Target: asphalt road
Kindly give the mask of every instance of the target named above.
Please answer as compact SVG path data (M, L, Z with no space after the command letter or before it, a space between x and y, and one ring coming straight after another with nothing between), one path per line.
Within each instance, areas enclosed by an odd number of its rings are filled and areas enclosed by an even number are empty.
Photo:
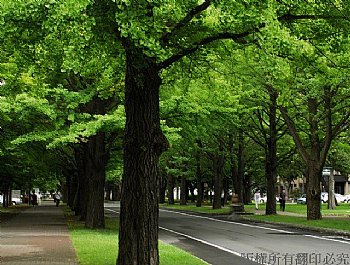
M350 239L334 236L330 234L311 232L273 225L261 224L237 221L231 221L224 217L207 217L160 209L160 222L159 239L167 243L172 244L189 252L213 265L239 265L260 264L283 265L343 265L350 264ZM106 204L106 213L116 215L119 210L118 204Z

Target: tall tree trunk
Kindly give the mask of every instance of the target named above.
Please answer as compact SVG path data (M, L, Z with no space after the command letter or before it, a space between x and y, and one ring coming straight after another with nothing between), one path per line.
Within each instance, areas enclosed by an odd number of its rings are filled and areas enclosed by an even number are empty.
M168 147L168 143L160 128L159 105L159 92L161 81L155 60L146 56L128 40L123 39L123 44L126 54L125 106L126 118L124 149L124 176L122 182L122 189L120 215L119 242L119 251L117 261L117 265L137 265L142 264L159 265L158 242L158 216L159 210L157 193L158 189L158 165L159 157Z
M159 182L160 182L159 189L159 203L165 203L165 196L167 184L167 180L165 175L163 174L161 174Z
M111 200L112 184L110 183L105 183L105 200Z
M167 192L168 204L173 204L175 203L174 196L174 186L175 188L174 178L172 174L168 174L167 188Z
M224 177L223 182L223 189L224 195L222 203L222 207L223 205L224 207L227 202L229 194L229 185L228 178Z
M213 205L213 209L220 209L222 204L222 200L223 182L224 167L225 159L223 153L223 144L220 140L219 147L218 153L213 156L213 161L214 181L214 194Z
M119 182L115 183L114 183L112 187L112 201L120 201L121 193L121 186Z
M187 181L186 176L182 175L181 177L181 181L180 196L180 205L185 205L187 204L188 190L187 185Z
M245 177L244 175L244 204L248 204L251 203L252 194L251 193L251 177L250 175L246 175Z
M69 190L68 205L73 211L74 209L74 202L75 196L77 192L78 186L78 174L76 170L70 177L69 186Z
M277 178L277 126L276 122L277 116L276 112L277 110L277 99L278 95L276 91L272 90L269 93L270 100L269 113L269 135L266 140L266 146L267 144L266 153L265 169L267 188L267 197L266 212L265 210L266 215L276 214L276 202L275 185Z
M349 118L350 114L345 115L338 124L333 125L332 116L332 104L331 100L333 95L330 87L326 85L324 96L324 107L322 115L319 115L319 109L318 111L319 104L317 98L308 98L307 103L308 109L309 139L308 147L310 145L310 151L305 148L301 138L297 131L295 124L288 114L286 108L280 106L279 108L287 125L297 147L301 155L307 166L307 172L306 176L307 180L307 219L312 220L322 219L322 216L320 211L321 207L321 203L320 199L321 193L320 185L322 176L322 170L325 163L328 152L332 142L333 137L343 130L341 128L346 128L345 124L349 122ZM321 133L319 129L319 116L323 116L324 113L325 119L325 129L323 141L320 140Z
M239 202L239 203L243 203L244 201L243 194L244 186L243 188L244 170L244 156L243 152L244 148L244 143L243 132L240 128L238 138L238 156L237 154L238 162L237 177L236 192L238 196Z
M201 152L202 144L201 140L196 140L197 145L196 160L196 174L197 190L197 194L196 207L201 207L203 200L203 190L202 181L201 162Z
M80 143L79 146L74 149L75 154L75 158L77 165L77 191L75 195L74 202L74 207L75 215L79 215L81 221L85 221L86 219L87 208L88 192L88 188L86 175L88 172L87 173L86 162L87 160L86 155L87 157L86 143Z
M310 220L317 220L322 218L321 211L321 190L320 185L321 181L322 171L319 167L317 162L315 161L309 161L308 166L307 175L308 173L307 180L307 219Z
M82 221L86 221L88 208L89 198L90 200L89 191L90 193L89 186L89 182L90 176L92 173L92 166L90 162L89 161L89 152L88 147L86 143L83 144L84 149L84 153L82 157L83 159L83 171L81 176L80 174L79 185L80 192L79 195L79 208L81 212L80 213L80 220Z
M104 198L105 176L105 168L107 163L107 159L105 147L105 133L101 132L98 132L97 135L92 136L87 144L88 148L88 159L89 167L91 171L89 175L88 182L88 186L89 196L87 208L87 214L85 222L85 226L88 228L102 228L105 226L104 213Z
M332 210L336 209L336 205L335 192L335 183L334 177L333 168L331 168L329 177L328 178L328 209L332 209Z
M322 172L324 161L321 161L321 149L319 135L317 119L317 114L318 104L317 99L311 97L308 101L309 116L308 119L310 126L310 137L311 143L310 154L307 163L307 170L308 174L307 179L307 219L312 220L317 220L322 218L321 211L321 182Z
M238 190L237 183L237 177L238 173L237 166L236 158L235 160L236 155L234 151L234 138L232 133L229 134L228 143L228 147L230 162L230 175L232 183L233 190L233 194L237 194L237 188Z

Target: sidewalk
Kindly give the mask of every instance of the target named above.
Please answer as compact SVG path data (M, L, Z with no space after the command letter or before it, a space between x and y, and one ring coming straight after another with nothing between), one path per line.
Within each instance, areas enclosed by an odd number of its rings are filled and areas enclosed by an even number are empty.
M32 265L45 265L49 264L56 265L77 265L78 263L67 228L64 215L61 207L56 207L53 201L43 201L41 205L22 211L17 215L7 220L0 224L0 264L17 265L31 264Z

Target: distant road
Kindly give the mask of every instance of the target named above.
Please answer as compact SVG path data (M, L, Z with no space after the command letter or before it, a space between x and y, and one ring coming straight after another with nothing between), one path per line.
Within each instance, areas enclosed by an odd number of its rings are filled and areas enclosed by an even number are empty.
M160 223L159 238L163 241L177 246L214 265L237 265L260 264L283 265L340 265L350 264L350 239L346 238L338 237L328 234L303 231L275 225L259 224L244 222L237 222L228 220L227 217L215 218L207 217L160 209ZM119 211L119 204L112 204L108 203L106 206L106 213L114 215Z

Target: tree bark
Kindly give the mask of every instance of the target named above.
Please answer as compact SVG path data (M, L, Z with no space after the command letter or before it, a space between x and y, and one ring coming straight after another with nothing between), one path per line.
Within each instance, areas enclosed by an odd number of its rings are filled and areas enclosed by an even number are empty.
M317 220L322 219L321 210L321 190L320 185L321 181L322 171L319 167L319 166L316 161L311 161L308 163L308 167L307 172L308 172L307 183L307 218L309 220Z
M196 160L196 174L197 190L197 194L196 207L201 207L203 200L203 190L202 181L201 162L201 152L202 144L201 140L196 140L197 145Z
M238 187L237 186L238 171L237 166L237 159L235 159L236 155L235 156L234 145L234 141L232 133L230 134L229 135L228 144L228 148L230 160L230 176L232 181L233 193L236 194L237 194Z
M175 185L174 183L174 179L173 175L169 174L168 173L167 190L168 204L173 204L175 203L174 196L174 189Z
M229 181L228 181L229 179L225 177L224 176L223 183L223 190L224 194L222 204L222 206L225 206L226 202L227 203L229 195Z
M213 205L213 209L221 209L222 201L223 181L223 174L224 168L225 158L223 154L223 144L220 140L219 147L219 149L212 159L213 160L214 186L214 194Z
M336 209L336 203L334 185L334 177L333 168L331 168L328 183L328 209L332 209L332 210Z
M89 196L87 208L87 213L85 223L86 228L102 228L105 226L104 213L104 198L105 176L105 168L107 163L107 159L105 147L105 133L101 132L98 132L97 135L92 136L89 141L87 145L88 153L88 165L90 172L88 175L88 196Z
M115 182L112 186L112 201L120 201L120 195L121 191L120 193L121 187L120 189L120 184L118 181L116 184Z
M244 143L243 132L240 128L238 138L238 152L237 156L238 160L237 177L236 192L238 196L239 202L239 203L243 203L244 201L243 193L244 189L243 185L244 173L244 156L243 158Z
M307 169L308 174L307 183L307 219L313 220L317 220L322 218L321 211L321 186L322 169L325 161L321 161L321 145L319 137L318 124L317 119L318 103L316 99L310 98L308 101L309 116L308 119L310 127L310 138L311 142L310 155L308 156Z
M161 174L159 181L159 203L165 203L165 196L167 184L167 180L165 174Z
M187 181L186 176L182 175L184 176L181 176L181 180L180 197L180 205L185 205L187 204L188 190L187 185Z
M245 177L244 175L244 204L248 204L251 203L252 194L251 193L251 177L250 175L246 175Z
M74 199L74 204L73 202L74 207L75 215L80 216L80 221L85 221L86 219L87 208L88 192L88 188L86 174L86 153L87 153L85 149L87 144L83 143L74 149L75 158L77 166L77 190Z
M159 157L168 147L168 143L160 128L159 105L159 92L161 81L155 60L146 56L127 39L122 40L126 56L125 104L126 120L124 146L124 176L122 182L119 237L119 251L117 261L117 265L138 265L142 264L159 265L158 242L158 215L159 211L158 204L158 165Z
M74 209L74 202L75 196L77 192L78 186L78 176L77 171L75 171L70 178L69 183L69 188L68 205L73 211Z
M276 91L272 90L269 93L270 100L269 111L269 134L266 140L266 152L265 169L267 189L267 195L266 212L265 210L266 215L276 214L276 203L275 184L277 180L277 125L276 121L277 117L277 99L278 95Z
M112 184L110 183L106 183L105 186L105 200L111 200Z

